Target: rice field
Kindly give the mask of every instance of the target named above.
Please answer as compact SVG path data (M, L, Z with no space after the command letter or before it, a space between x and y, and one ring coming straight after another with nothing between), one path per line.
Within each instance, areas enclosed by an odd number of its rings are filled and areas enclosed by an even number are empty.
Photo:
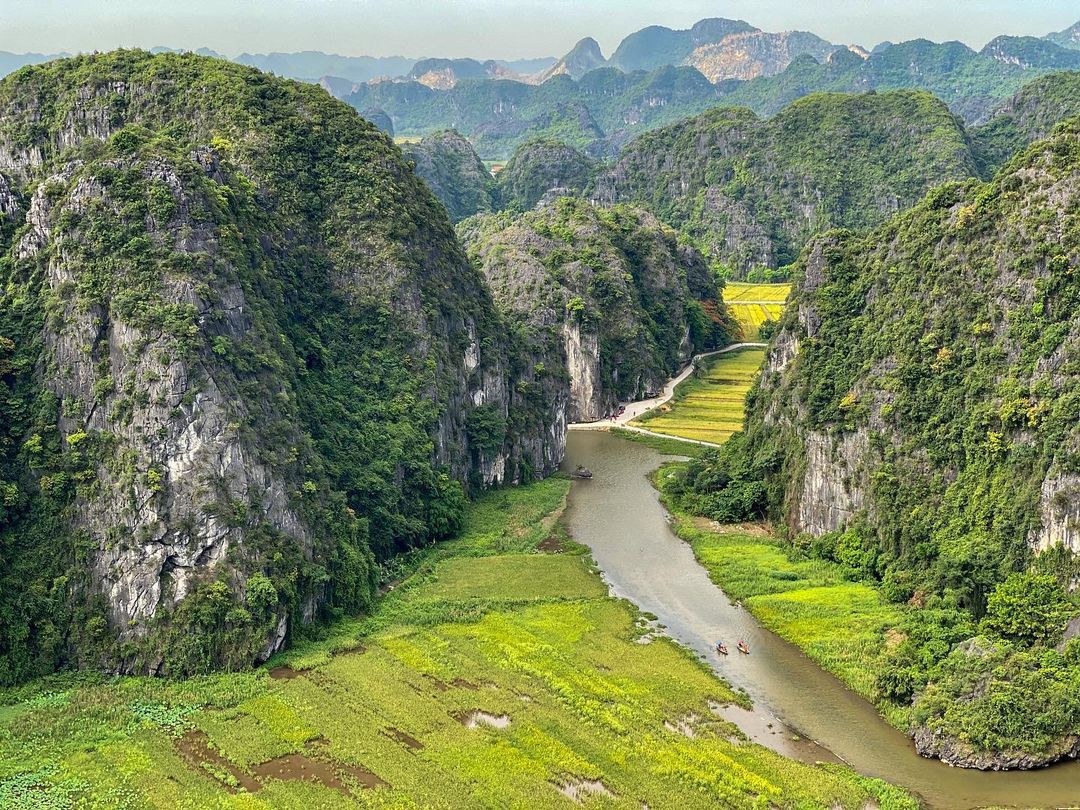
M777 321L783 313L791 288L791 284L755 284L728 282L724 291L724 299L729 309L741 327L744 341L754 341L758 339L760 327L765 321Z
M0 694L0 808L575 808L840 808L915 809L916 803L897 789L840 767L802 765L749 742L712 710L713 703L748 703L689 653L654 633L647 619L626 601L612 599L583 549L570 542L554 521L570 486L559 477L530 486L492 492L471 506L462 536L419 555L413 573L383 599L373 616L341 621L321 640L304 643L258 670L179 681L82 675L59 676Z
M737 282L727 282L723 294L724 301L728 303L751 302L761 302L774 303L784 305L791 291L791 284L757 284Z
M746 396L764 360L765 352L760 349L746 349L714 357L706 361L704 373L695 374L678 386L674 397L670 402L643 415L630 424L658 433L719 444L727 440L732 434L742 429Z

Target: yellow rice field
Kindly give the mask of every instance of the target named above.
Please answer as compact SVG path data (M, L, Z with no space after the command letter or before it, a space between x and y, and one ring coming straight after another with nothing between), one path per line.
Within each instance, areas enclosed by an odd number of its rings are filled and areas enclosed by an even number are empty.
M757 284L737 282L727 282L724 291L723 298L728 304L743 302L767 302L783 305L789 296L791 289L791 285L787 283L781 284Z
M786 300L791 290L790 284L754 284L729 282L724 289L724 299L729 309L740 325L744 340L753 341L758 339L761 325L766 321L779 319L783 312Z
M703 376L693 375L676 389L676 396L671 402L644 415L631 423L657 433L720 444L742 428L746 395L763 363L765 352L759 349L748 349L718 356L708 361Z

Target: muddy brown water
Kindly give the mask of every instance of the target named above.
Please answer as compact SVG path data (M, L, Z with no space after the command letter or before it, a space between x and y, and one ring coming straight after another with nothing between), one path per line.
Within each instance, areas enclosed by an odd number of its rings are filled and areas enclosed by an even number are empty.
M1080 806L1080 763L1075 762L1030 772L981 772L955 768L918 756L909 737L889 726L871 705L813 663L795 647L761 627L748 612L732 605L695 559L689 545L678 539L670 528L669 518L646 476L667 459L645 445L621 439L604 432L571 431L564 468L571 471L581 464L595 473L591 480L575 480L564 520L573 538L589 547L613 593L656 615L670 636L707 659L715 671L734 686L745 690L755 703L753 713L735 707L719 710L753 739L803 762L840 758L865 775L881 778L909 789L935 810L964 810L981 807L1063 808ZM718 638L732 646L732 654L723 659L712 651ZM753 651L750 656L734 654L734 641L745 638Z

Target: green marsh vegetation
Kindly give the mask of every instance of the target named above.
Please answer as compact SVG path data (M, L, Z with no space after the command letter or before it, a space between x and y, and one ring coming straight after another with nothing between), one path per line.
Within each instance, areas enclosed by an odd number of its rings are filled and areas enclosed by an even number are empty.
M577 786L587 805L605 807L820 807L915 808L902 792L839 767L802 765L740 740L734 728L713 715L709 703L745 702L681 647L651 634L649 622L627 603L610 598L584 552L563 535L555 520L570 485L563 477L485 495L467 508L463 531L454 540L412 552L408 573L367 618L336 622L322 639L301 644L260 670L179 680L60 675L2 693L0 704L0 805L39 807L493 807L574 807L565 791ZM664 725L681 720L691 723L693 738Z

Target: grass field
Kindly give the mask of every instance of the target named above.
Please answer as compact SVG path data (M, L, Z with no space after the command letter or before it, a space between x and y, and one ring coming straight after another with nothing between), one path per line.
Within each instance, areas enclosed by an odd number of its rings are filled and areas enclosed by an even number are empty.
M384 598L373 616L335 624L325 640L303 644L259 670L181 681L68 674L0 694L0 808L514 808L603 807L758 808L914 808L916 803L895 789L842 768L804 766L744 741L710 710L710 702L746 702L692 656L668 640L650 636L646 620L628 603L610 598L582 549L568 542L554 521L570 483L561 478L489 494L471 507L463 536L419 555L412 575ZM693 736L678 731L679 720L691 724Z
M778 320L783 312L785 304L791 290L791 284L755 284L728 282L723 293L725 302L742 329L744 340L753 341L758 339L760 326L765 322Z
M677 387L673 398L670 402L643 415L631 423L654 432L720 444L742 428L746 395L764 359L764 351L757 349L747 349L717 356L705 361L704 373L691 376Z
M707 569L713 581L733 599L739 599L763 625L802 649L816 663L839 678L860 695L874 702L876 697L874 686L877 662L886 641L886 632L902 623L903 607L885 601L877 588L863 582L851 582L837 564L815 559L790 560L783 543L765 532L754 534L712 526L709 522L681 512L668 503L679 536L690 543L699 562ZM902 710L891 707L885 716L893 724L904 728L907 719Z

